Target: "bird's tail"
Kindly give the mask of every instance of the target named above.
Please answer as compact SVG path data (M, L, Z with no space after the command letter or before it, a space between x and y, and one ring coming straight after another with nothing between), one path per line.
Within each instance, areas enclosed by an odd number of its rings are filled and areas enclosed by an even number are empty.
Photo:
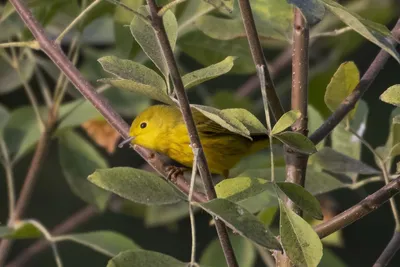
M267 134L259 134L255 135L251 135L251 136L253 140L252 144L250 148L249 154L255 153L263 149L265 149L269 147L270 146L269 137Z

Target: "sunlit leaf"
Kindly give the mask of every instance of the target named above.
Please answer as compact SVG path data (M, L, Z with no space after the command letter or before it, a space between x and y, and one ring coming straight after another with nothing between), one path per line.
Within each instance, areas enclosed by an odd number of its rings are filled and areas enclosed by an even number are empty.
M284 192L287 197L301 209L306 212L313 217L322 221L323 217L319 201L310 193L301 186L293 183L283 182L279 182L275 184Z
M323 17L325 13L325 8L323 4L322 4L317 0L305 0L307 1L301 0L287 0L289 4L290 3L298 7L299 8L306 19L308 23L308 24L313 25L319 22Z
M274 126L272 130L271 129L271 134L274 135L279 133L285 130L289 127L301 116L301 112L297 110L290 110L281 116L280 118Z
M108 256L112 257L123 251L128 250L140 249L141 248L130 239L123 235L119 233L111 231L95 231L93 232L71 234L54 237L54 240L58 242L65 241L70 241L75 242L88 247L92 249Z
M209 66L189 73L183 76L182 77L182 81L184 85L185 89L188 89L206 81L213 79L226 73L230 71L233 67L235 58L230 56L218 63Z
M66 131L59 137L59 154L60 162L64 176L65 176L72 191L83 200L91 204L95 205L101 210L105 209L107 203L110 196L110 193L98 187L87 181L87 176L97 169L102 168L107 168L108 164L98 151L89 143L79 135L71 131Z
M385 26L362 18L358 15L350 11L343 6L336 2L332 0L317 0L325 4L325 6L341 20L350 27L364 37L370 41L377 45L384 50L394 57L400 63L400 57L396 50L395 46L390 42L391 35L389 30Z
M89 181L106 190L114 193L122 197L135 202L148 205L156 205L177 203L182 200L177 191L162 178L153 173L137 169L126 167L114 167L116 168L102 169L98 169L88 177Z
M256 253L253 244L245 238L237 235L230 235L229 239L230 239L237 260L240 267L253 267L255 263L256 259ZM227 267L226 260L223 253L220 243L218 239L214 239L207 247L204 251L200 258L200 266L219 267Z
M268 207L263 210L259 212L257 216L260 221L266 226L270 226L276 216L278 210L278 206L274 206L276 207Z
M276 138L294 150L295 150L302 153L308 154L312 154L316 152L317 151L312 141L305 136L299 133L295 132L280 132L282 133L275 134L274 137Z
M331 111L335 111L339 106L344 99L353 91L359 82L359 72L356 65L352 62L346 62L341 64L336 72L332 78L326 89L325 96L325 102ZM354 116L356 107L348 115L350 119Z
M380 99L385 102L396 106L400 107L400 85L394 85L390 87L385 91L385 92L381 94Z
M298 266L317 267L322 257L323 247L320 239L311 226L303 219L286 206L284 202L279 199L280 215L280 235L283 248L285 252L293 264Z
M144 19L135 14L134 17L130 25L130 29L133 36L147 55L167 78L169 72L167 64L165 60L160 46L154 31L149 21L144 21ZM164 27L166 31L172 50L174 50L177 38L177 31L178 25L175 16L172 11L168 10L163 16ZM143 6L137 10L137 11L145 17L150 16L147 6Z
M131 250L122 252L117 255L108 262L107 267L130 267L134 266L169 267L187 267L188 264L180 261L172 257L165 254L162 254L158 252L142 250Z
M265 134L267 133L267 130L263 124L251 113L248 110L239 108L232 108L228 109L223 109L221 112L222 114L227 116L228 117L234 117L238 120L246 127L250 134L250 135Z
M267 248L274 249L280 249L280 244L270 231L252 214L248 211L242 207L228 200L224 199L215 199L204 203L195 203L216 218L216 220L222 220L228 226L236 230L235 231L251 240L256 243Z

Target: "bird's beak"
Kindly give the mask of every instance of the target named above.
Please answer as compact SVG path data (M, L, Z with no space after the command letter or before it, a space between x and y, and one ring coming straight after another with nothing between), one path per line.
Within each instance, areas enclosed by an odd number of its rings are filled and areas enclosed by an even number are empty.
M120 148L121 148L126 144L131 142L134 138L135 137L130 137L126 139L121 142L118 146Z

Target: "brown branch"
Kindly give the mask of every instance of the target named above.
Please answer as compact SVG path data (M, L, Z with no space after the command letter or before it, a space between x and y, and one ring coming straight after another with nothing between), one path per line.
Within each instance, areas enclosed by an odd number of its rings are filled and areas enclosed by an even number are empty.
M42 166L42 162L47 154L49 147L53 130L57 120L57 117L55 113L53 108L51 108L49 113L48 118L43 131L39 140L25 179L20 193L17 201L15 210L12 218L9 218L9 225L12 226L16 221L20 220L23 216L32 194L35 184L36 184L39 172ZM0 248L0 266L3 266L13 242L13 240L7 240L5 239L1 241Z
M82 224L86 222L94 216L98 214L98 210L94 206L88 205L77 212L71 216L63 222L56 226L54 228L50 233L55 236L70 232ZM6 265L6 267L14 267L23 266L35 255L43 250L49 246L49 242L46 240L39 240L21 252L16 258Z
M368 196L363 200L357 204L343 212L337 215L331 219L314 227L314 229L317 233L321 239L349 225L363 217L379 208L383 204L400 191L400 175L398 177L372 194Z
M265 92L261 92L264 94L265 93L268 103L276 122L284 113L284 110L278 97L276 91L273 81L270 74L268 70L267 62L263 52L256 28L250 4L248 0L240 0L239 4L241 15L246 33L248 40L250 49L253 59L255 65L264 68L264 80L266 88Z
M390 241L382 253L374 264L373 267L383 267L387 266L393 257L397 252L400 248L400 232L395 231Z
M292 125L292 130L307 136L308 132L308 117L307 113L308 101L308 79L309 59L308 55L309 45L309 28L299 8L294 8L293 42L292 51L292 85L291 106L292 110L299 110L301 113L301 117ZM298 184L304 187L308 156L297 152L286 146L285 160L286 158L286 182ZM290 208L298 214L301 215L301 210L289 198L287 202L289 208Z
M387 61L389 59L390 55L382 49L375 58L365 73L356 87L350 95L344 99L340 105L333 114L332 113L326 121L313 133L311 134L310 139L316 144L323 140L346 116L355 106L362 96L368 89L379 73ZM400 18L396 24L392 31L392 35L396 40L400 40ZM391 43L396 46L397 44L394 40L390 40Z
M162 17L158 16L158 8L154 0L147 0L152 20L152 25L155 31L156 36L167 64L175 90L174 90L177 97L184 121L188 130L190 140L192 148L198 148L198 169L203 182L207 198L209 199L213 199L217 197L212 181L211 173L210 173L206 159L193 117L189 103L179 71L163 24ZM238 265L228 234L226 227L222 221L218 220L215 224L219 238L226 260L228 266L238 266Z

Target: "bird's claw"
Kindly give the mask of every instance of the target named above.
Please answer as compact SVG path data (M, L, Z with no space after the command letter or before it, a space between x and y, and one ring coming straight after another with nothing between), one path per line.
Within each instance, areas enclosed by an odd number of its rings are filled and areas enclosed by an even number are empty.
M167 166L165 169L165 170L167 174L167 180L169 180L176 183L178 176L185 174L183 173L188 170L187 168L183 167L171 166Z

